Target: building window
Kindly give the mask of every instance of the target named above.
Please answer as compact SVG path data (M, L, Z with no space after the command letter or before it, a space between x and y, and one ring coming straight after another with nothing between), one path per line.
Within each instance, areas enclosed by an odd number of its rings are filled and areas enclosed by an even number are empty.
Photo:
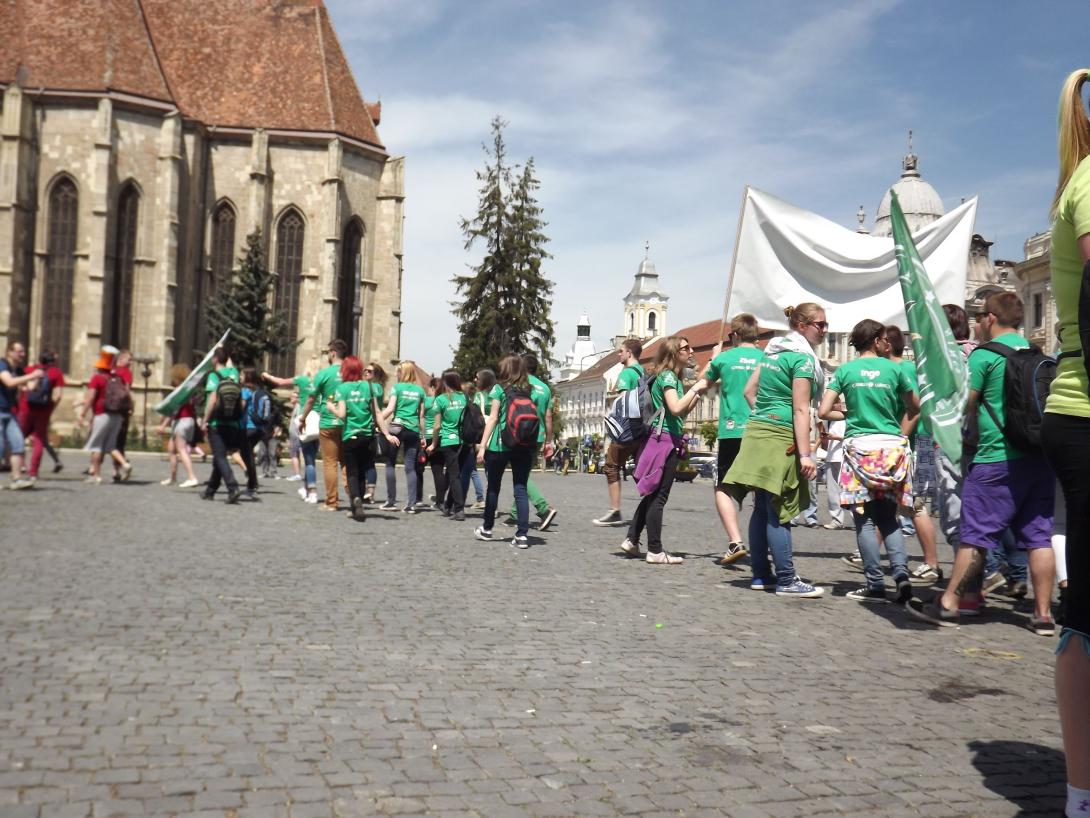
M634 319L635 317L633 312L629 312L629 333L633 335L635 330L634 327Z
M1042 293L1038 292L1033 294L1032 301L1033 327L1040 330L1044 325L1044 298Z
M132 313L135 283L135 257L139 210L139 193L135 185L129 184L123 188L118 200L115 241L114 264L109 292L110 300L106 306L109 317L106 323L108 342L122 348L131 347Z
M274 313L284 317L287 325L286 341L297 341L299 304L301 291L302 260L305 228L302 215L292 208L280 219L276 234L276 273L278 278L274 298ZM293 348L275 356L274 366L277 372L290 373L295 369L295 352Z
M210 264L211 271L210 294L214 294L229 284L234 267L235 253L236 213L229 203L223 202L217 208L213 216L212 225Z
M826 339L827 343L827 357L834 360L837 356L838 344L836 335L832 333L828 334Z
M352 220L347 227L343 238L337 288L337 306L336 335L347 343L352 354L358 353L359 330L362 230L357 220Z
M649 334L654 335L656 334L657 326L656 328L657 321L657 317L656 313L652 311L648 315L648 328Z
M42 348L57 351L63 366L70 367L71 318L74 284L78 213L78 195L74 182L64 177L55 184L50 194L48 208L48 232L42 305Z

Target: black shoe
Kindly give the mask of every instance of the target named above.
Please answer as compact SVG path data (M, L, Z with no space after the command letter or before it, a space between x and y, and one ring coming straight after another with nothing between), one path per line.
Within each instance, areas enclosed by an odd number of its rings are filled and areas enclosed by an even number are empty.
M1009 580L1006 586L1001 591L1013 599L1020 600L1024 599L1028 593L1028 587L1026 582Z
M846 598L863 602L876 602L883 603L887 601L886 593L884 588L869 588L866 585L845 594Z
M546 531L554 521L558 512L555 508L550 508L542 519L539 525L539 531Z
M214 500L214 494L207 491L202 491L200 495L200 499L205 500Z
M913 598L913 588L910 581L907 577L903 577L896 582L896 590L895 603L903 605Z
M59 473L63 468L63 462L57 461L54 465L53 469L53 473Z
M237 504L242 496L242 491L236 487L235 489L229 490L226 501L227 504Z
M356 497L352 502L352 517L357 521L361 522L366 519L366 515L364 507L364 503L362 498Z
M459 512L454 513L452 520L456 521L465 521L466 517L463 511L459 511Z

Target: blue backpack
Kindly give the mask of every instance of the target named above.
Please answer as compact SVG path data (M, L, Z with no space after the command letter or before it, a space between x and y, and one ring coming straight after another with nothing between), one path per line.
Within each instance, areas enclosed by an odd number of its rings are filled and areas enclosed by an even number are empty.
M649 434L657 412L651 398L650 389L656 375L646 374L641 377L634 388L621 393L614 401L604 421L607 434L614 442L624 445L640 441Z
M27 391L26 396L27 403L31 406L42 407L49 406L51 403L52 384L48 376L43 369L43 375L37 382L34 388Z

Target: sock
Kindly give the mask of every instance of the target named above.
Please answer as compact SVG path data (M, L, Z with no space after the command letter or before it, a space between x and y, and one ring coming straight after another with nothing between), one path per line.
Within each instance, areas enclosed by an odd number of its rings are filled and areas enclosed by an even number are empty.
M1084 816L1090 816L1090 789L1083 789L1075 787L1069 784L1067 787L1067 804L1065 812L1066 818L1084 818Z

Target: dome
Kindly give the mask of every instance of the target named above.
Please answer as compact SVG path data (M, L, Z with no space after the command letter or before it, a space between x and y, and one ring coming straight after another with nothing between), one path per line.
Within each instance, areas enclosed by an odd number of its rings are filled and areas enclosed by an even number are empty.
M946 213L941 199L937 192L931 185L921 178L917 169L918 157L910 152L903 160L903 172L900 179L891 187L896 192L910 230L914 233L923 227L935 221ZM891 196L890 191L886 190L877 212L873 236L888 236L893 235L890 220Z

